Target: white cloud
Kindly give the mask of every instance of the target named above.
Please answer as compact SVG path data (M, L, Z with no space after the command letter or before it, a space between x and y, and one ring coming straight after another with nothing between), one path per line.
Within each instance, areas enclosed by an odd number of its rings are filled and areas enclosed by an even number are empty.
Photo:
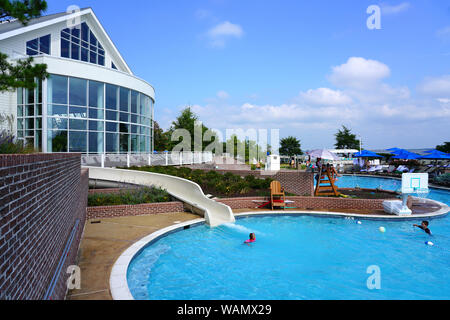
M214 47L224 47L226 44L226 40L230 38L241 38L244 33L243 29L240 25L236 24L235 24L228 21L221 23L212 28L207 32L207 36L208 36L210 40L210 44Z
M409 9L411 7L410 3L406 2L403 2L403 3L396 5L390 5L385 3L381 4L381 7L382 13L387 15L400 13L405 11Z
M444 75L444 76L432 78L427 78L418 88L421 93L438 98L444 99L445 98L450 98L450 75Z
M308 104L319 105L338 106L352 103L352 99L341 91L337 90L337 91L327 88L321 88L314 90L312 89L301 93L300 96L303 101Z
M388 66L378 61L365 59L360 57L352 57L343 65L333 67L333 73L327 77L331 83L338 87L345 87L361 89L367 89L384 79L390 76L391 72Z
M217 95L218 98L224 100L228 99L231 96L225 91L222 90L218 92Z
M450 26L445 27L437 31L437 33L436 33L438 37L445 41L446 40L450 40Z

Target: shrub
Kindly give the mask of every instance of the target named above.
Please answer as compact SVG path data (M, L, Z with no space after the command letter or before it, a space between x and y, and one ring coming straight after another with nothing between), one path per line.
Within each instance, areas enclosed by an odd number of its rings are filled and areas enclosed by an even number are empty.
M171 199L169 194L164 190L155 188L143 187L143 188L128 190L124 190L117 194L90 194L88 197L88 207L106 206L129 205L136 205L148 203L154 203L169 202Z
M24 146L23 142L19 141L17 141L13 135L4 130L0 132L0 154L21 154L32 153L35 151L32 147L28 146Z
M450 185L450 173L445 173L447 174L444 174L436 178L436 181L441 184L448 185Z

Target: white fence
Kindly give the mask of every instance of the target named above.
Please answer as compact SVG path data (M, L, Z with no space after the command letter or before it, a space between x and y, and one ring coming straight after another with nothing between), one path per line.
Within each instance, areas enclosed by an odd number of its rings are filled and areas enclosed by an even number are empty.
M82 155L82 166L109 168L141 166L177 166L198 164L213 163L213 154L210 152L184 152L180 153L169 153L147 154L110 154L88 155Z

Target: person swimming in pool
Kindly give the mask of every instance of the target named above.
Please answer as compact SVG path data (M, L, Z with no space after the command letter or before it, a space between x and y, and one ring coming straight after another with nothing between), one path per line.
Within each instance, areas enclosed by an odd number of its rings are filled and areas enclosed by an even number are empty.
M251 233L249 237L250 239L245 241L245 242L243 243L248 244L256 242L256 237L255 233Z
M421 229L427 233L427 234L432 235L432 234L429 228L428 229L429 225L429 222L427 221L423 221L421 225L413 225L413 226Z

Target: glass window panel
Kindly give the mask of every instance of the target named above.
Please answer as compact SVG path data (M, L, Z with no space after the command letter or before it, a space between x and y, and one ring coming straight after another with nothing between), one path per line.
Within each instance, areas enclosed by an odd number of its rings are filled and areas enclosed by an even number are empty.
M81 48L81 61L88 62L89 60L88 54L88 50L85 48Z
M90 31L88 26L84 21L81 25L81 39L85 41L89 41L89 31Z
M34 130L35 127L34 118L28 118L30 119L25 119L25 125L26 125L25 129L28 130Z
M107 122L106 123L106 131L113 132L117 132L118 130L118 125L117 123Z
M98 49L98 54L102 56L105 56L105 51L101 49Z
M87 81L82 79L74 78L70 78L69 103L71 105L87 106Z
M131 152L135 153L139 152L138 137L137 135L131 135Z
M89 153L102 153L104 152L103 148L103 144L104 134L101 132L90 132L89 135Z
M131 123L138 124L138 116L136 115L131 115Z
M97 47L92 45L90 45L89 49L96 54L97 54Z
M17 117L22 117L24 116L23 109L25 107L21 106L18 106L17 109Z
M35 134L35 148L40 152L42 152L42 132L41 130L37 130Z
M129 140L130 136L127 134L120 134L120 153L128 153L129 151Z
M131 113L133 113L137 114L138 98L139 94L137 92L133 91L131 91Z
M98 64L102 66L105 66L105 58L103 56L99 55L98 58Z
M146 152L146 141L144 136L140 136L139 140L140 144L139 152L143 153Z
M133 125L132 128L132 133L138 134L139 133L138 130L138 126Z
M47 101L51 104L67 104L68 102L68 78L63 76L51 75L49 79L48 80L48 93L49 101Z
M18 88L17 91L17 104L20 105L24 103L23 100L23 93L24 89L22 88Z
M48 118L48 129L51 130L67 130L68 128L68 120L64 118Z
M46 35L46 36L39 38L39 49L40 53L46 54L50 54L50 35Z
M80 58L80 48L79 44L72 43L71 46L71 58L75 60L79 60Z
M68 29L64 29L61 33L61 37L64 39L70 40L70 30Z
M120 123L119 128L120 126L120 132L123 133L130 133L130 125L126 124Z
M98 121L89 121L89 130L92 131L103 131L104 128L103 123L104 122Z
M23 119L19 119L18 118L17 123L18 130L23 130L24 128L24 121Z
M126 113L120 113L120 121L123 122L129 122L130 116L130 114Z
M51 116L68 117L68 107L66 106L53 105L49 105L48 108L48 115Z
M70 117L75 118L87 118L87 108L77 107L70 107L69 114Z
M43 105L39 104L37 105L36 106L36 115L38 116L42 116L42 106Z
M67 131L49 131L48 134L48 150L51 152L67 152L67 142L68 136Z
M61 57L68 58L70 58L70 42L68 40L62 39L61 40Z
M125 88L120 87L120 110L125 112L129 112L129 104L130 90Z
M104 118L103 114L103 110L98 109L94 109L90 108L89 111L89 118L92 119L102 119Z
M42 118L36 118L36 126L35 124L36 129L38 129L42 130Z
M28 105L26 106L25 107L25 117L34 117L34 105Z
M97 43L99 49L101 50L105 50L104 49L100 42Z
M92 32L91 30L90 35L90 44L94 46L97 46L97 39L93 33Z
M26 89L26 103L29 104L34 104L35 102L35 93L34 89Z
M69 152L87 153L87 132L74 132L70 131L69 134Z
M23 138L24 136L24 131L22 130L18 130L17 134L18 138Z
M81 30L80 31L80 26L79 26L72 28L71 32L72 36L73 37L80 39L78 38L80 38L80 34Z
M89 81L89 106L103 109L104 101L104 84L99 82L91 81Z
M89 43L82 41L81 44L82 47L87 49L88 51L89 49Z
M37 103L41 103L43 102L42 93L42 81L40 80L39 79L36 90L37 92Z
M29 56L33 56L38 55L38 51L31 49L27 47L26 52L27 55Z
M116 133L106 133L106 152L109 153L117 153L118 151L118 134Z
M95 52L91 51L89 51L90 55L90 57L89 62L95 64L97 64L97 54Z
M113 121L117 121L118 119L118 115L117 111L106 111L106 120Z
M113 63L115 62L111 62L111 68L117 70L117 68L115 64Z
M76 120L70 119L69 125L69 129L72 130L82 130L86 131L87 129L87 121L85 120Z
M118 99L117 94L118 96L118 87L113 85L106 84L106 108L109 109L113 110L117 110Z
M141 94L140 95L140 103L139 114L143 115L145 111L145 96Z

